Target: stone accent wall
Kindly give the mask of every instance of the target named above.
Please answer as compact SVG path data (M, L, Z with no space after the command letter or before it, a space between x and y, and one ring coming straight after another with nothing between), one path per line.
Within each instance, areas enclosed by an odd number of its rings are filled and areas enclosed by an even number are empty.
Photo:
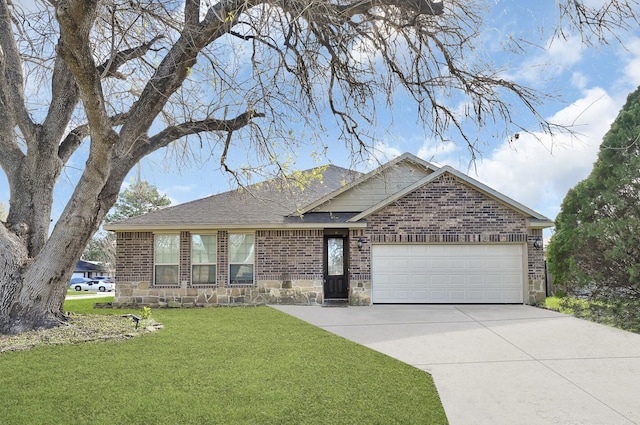
M528 262L528 304L536 304L544 302L546 295L546 274L544 262L544 254L543 249L538 249L534 247L534 243L538 238L543 239L542 229L531 229L527 244Z
M370 239L364 229L358 229L356 230L351 230L349 234L349 251L350 255L349 262L349 304L355 306L370 306L372 303L370 267L369 269L371 252ZM363 243L362 250L357 246L360 239Z
M184 287L176 288L154 287L147 281L118 281L114 307L138 307L143 305L153 307L206 307L232 305L289 304L309 305L322 303L322 280L307 281L303 280L295 280L290 282L291 287L283 289L281 281L260 281L256 287Z

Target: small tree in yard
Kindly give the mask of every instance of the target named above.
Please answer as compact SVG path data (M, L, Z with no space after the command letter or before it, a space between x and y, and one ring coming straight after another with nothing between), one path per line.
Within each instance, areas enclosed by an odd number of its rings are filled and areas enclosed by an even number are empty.
M136 181L119 194L118 199L113 209L112 213L107 214L104 221L107 223L117 222L127 218L135 217L143 214L161 209L170 205L172 201L165 195L161 195L155 186L145 181Z
M36 0L32 2L0 1L0 164L10 186L10 210L0 230L0 333L12 333L40 327L52 327L64 320L62 309L67 280L89 240L115 202L121 186L128 173L143 157L171 145L179 152L188 152L189 147L206 147L226 171L237 172L228 160L232 149L243 151L249 168L269 164L277 170L280 154L297 149L289 134L296 124L321 131L331 115L345 142L355 153L366 151L371 144L364 128L375 123L376 105L391 103L399 90L416 100L418 117L435 136L447 137L447 128L458 129L473 152L476 140L463 130L467 124L503 123L505 134L523 129L511 120L511 109L522 105L535 116L536 94L513 82L473 53L479 44L485 2L473 0L168 0ZM59 218L50 229L54 186L72 156L83 163L81 177ZM610 11L634 1L615 2L600 21L608 26ZM573 11L581 3L567 0L560 3ZM464 101L467 106L461 115L457 105Z
M138 180L128 187L118 195L118 199L114 207L112 212L105 217L104 222L109 223L119 221L124 219L141 215L149 212L156 211L171 204L171 200L165 195L161 195L155 186L145 181ZM110 232L98 232L92 237L84 251L82 258L91 261L99 261L110 267L114 266L116 244L115 235Z

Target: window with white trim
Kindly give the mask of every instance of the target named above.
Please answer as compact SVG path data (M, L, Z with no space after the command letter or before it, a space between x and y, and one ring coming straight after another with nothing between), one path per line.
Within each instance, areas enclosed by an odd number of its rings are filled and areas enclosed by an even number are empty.
M191 234L191 259L192 263L191 270L191 281L192 285L216 285L217 263L217 236L214 234Z
M229 283L233 285L254 285L254 234L229 234Z
M154 234L154 281L155 285L179 285L179 272L180 240L179 234Z

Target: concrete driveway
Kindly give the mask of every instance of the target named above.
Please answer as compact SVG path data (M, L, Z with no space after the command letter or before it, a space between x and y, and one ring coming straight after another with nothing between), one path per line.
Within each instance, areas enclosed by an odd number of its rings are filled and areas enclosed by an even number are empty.
M400 360L432 374L451 425L580 424L640 424L640 336L542 309L519 305L376 305L372 307L327 308L300 306L273 306L278 309L328 331Z

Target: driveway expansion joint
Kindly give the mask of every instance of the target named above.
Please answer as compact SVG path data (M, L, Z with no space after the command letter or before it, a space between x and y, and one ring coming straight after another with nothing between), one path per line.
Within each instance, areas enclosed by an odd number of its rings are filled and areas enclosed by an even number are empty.
M551 372L590 397L614 412L632 423L638 425L633 420L591 392L547 364L541 359L539 359L532 355L522 348L484 324L484 322L489 322L476 319L456 306L456 310L476 321L480 325L510 345L524 354L530 357L532 361L536 362ZM509 319L500 321L510 321ZM489 362L480 362L484 364ZM547 361L553 361L551 360L545 360Z

